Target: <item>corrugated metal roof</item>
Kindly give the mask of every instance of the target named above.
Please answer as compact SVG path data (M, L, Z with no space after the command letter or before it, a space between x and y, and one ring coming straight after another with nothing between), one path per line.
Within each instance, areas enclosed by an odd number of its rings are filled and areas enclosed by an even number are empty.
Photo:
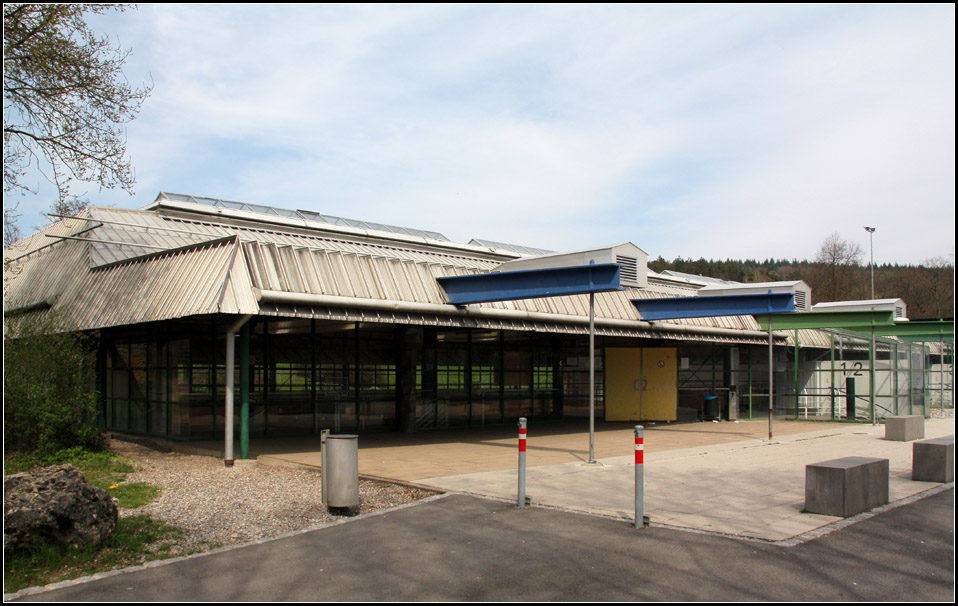
M475 274L491 270L508 257L497 257L484 250L469 254L467 245L406 243L318 230L198 213L192 215L178 207L169 213L161 204L144 210L93 207L77 219L67 219L24 241L8 283L6 307L16 307L59 295L54 308L64 314L68 309L77 328L88 329L211 313L288 315L302 317L551 331L585 334L584 320L589 314L589 295L484 303L473 308L502 311L483 315L431 313L428 306L446 306L446 295L437 282L437 277ZM596 318L609 320L596 331L604 335L754 343L761 342L759 325L750 315L643 323L631 299L694 295L696 287L652 276L648 288L596 294ZM262 292L370 301L369 310L356 305L304 304L259 300ZM388 311L388 302L422 305L423 312ZM803 346L828 346L827 337L801 336ZM78 236L80 240L58 240L47 236Z
M221 239L216 241L147 255L90 269L88 258L91 243L73 240L64 240L34 253L17 266L18 275L8 284L5 306L13 307L44 299L56 299L55 304L43 313L52 314L61 322L78 331L212 313L255 313L258 308L247 281L243 295L230 276L237 246L234 239Z
M161 212L95 207L89 210L91 218L102 220L104 224L96 230L96 240L127 242L127 247L95 242L91 256L91 264L96 265L141 255L148 250L145 246L158 246L173 248L203 240L234 235L242 242L255 242L268 245L350 252L367 256L403 259L413 261L454 262L483 269L494 267L497 262L449 252L349 239L298 232L273 225L258 226L201 215L191 217L168 215Z
M4 249L4 259L5 263L23 259L36 252L51 246L58 241L55 236L75 236L79 235L95 226L84 220L68 218L55 223L37 233L22 239Z

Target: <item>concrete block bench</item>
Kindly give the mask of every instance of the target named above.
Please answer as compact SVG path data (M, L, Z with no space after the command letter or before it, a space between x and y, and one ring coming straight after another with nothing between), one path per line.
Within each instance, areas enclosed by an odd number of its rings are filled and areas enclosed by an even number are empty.
M918 441L913 444L913 480L945 483L954 481L955 435L945 437Z
M885 504L889 503L889 459L861 457L845 457L806 466L805 499L805 508L806 512L843 517L849 517Z
M899 416L890 416L885 418L885 439L893 441L910 441L924 438L924 417L920 415L901 415Z

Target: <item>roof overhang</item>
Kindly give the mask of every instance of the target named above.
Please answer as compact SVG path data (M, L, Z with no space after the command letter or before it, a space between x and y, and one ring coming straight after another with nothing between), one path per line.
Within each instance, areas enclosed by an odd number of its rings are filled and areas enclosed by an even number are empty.
M652 299L635 299L631 301L638 310L643 320L649 321L658 320L764 314L794 312L794 295L790 293L769 293L759 294L723 295L701 297L683 297Z
M440 285L445 291L450 303L456 305L511 300L573 295L623 290L620 284L620 264L611 263L578 266L490 273L461 276L449 276L436 278Z
M954 322L941 320L939 321L917 321L897 322L892 326L882 326L875 329L876 335L885 336L894 336L911 342L930 341L948 341L953 340L954 332Z
M892 326L894 322L894 311L844 311L842 312L821 312L761 315L756 315L755 318L763 329L768 329L770 318L773 327L780 330L801 329L869 329L880 326Z

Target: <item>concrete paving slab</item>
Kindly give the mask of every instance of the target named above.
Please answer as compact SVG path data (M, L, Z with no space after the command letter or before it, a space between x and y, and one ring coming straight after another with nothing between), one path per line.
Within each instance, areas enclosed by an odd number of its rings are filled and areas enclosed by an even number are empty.
M881 457L890 459L890 499L894 502L939 485L911 481L911 443L884 440L884 426L775 420L775 439L767 439L767 420L714 423L652 424L645 427L645 511L657 523L724 532L774 541L804 533L839 519L800 514L804 506L804 474L806 464L849 456ZM530 424L527 448L527 494L535 504L622 518L634 516L633 425L598 422L595 434L596 464L589 464L587 423L574 419L555 423L541 422ZM418 484L432 488L514 500L517 492L517 430L501 426L437 431L418 434L363 434L359 444L359 468L362 475ZM261 464L286 464L319 468L319 442L315 436L251 441L251 449ZM930 438L954 434L954 419L927 419L926 435ZM176 445L217 456L216 443Z
M391 432L363 434L359 442L360 472L367 475L415 482L421 478L446 475L433 470L445 471L451 467L458 473L464 473L515 468L517 428L513 426L446 429L410 434ZM647 446L647 452L699 447L712 449L749 440L760 442L767 436L767 421L741 421L721 423L650 424L645 431L656 436L655 444ZM532 466L549 465L566 462L588 462L588 424L586 420L572 418L559 421L530 421L529 453L536 452ZM319 436L252 439L250 443L251 457L267 462L281 460L309 466L318 466L320 455ZM595 432L595 455L600 460L633 452L633 424L598 421ZM164 444L179 452L223 458L223 443L215 441ZM818 422L782 421L775 424L775 436L820 431L831 424Z
M932 488L937 484L911 481L911 445L885 440L882 426L843 426L780 437L774 441L750 440L646 454L645 485L645 513L656 523L727 533L768 540L784 540L820 527L842 518L801 513L804 507L804 473L807 464L847 456L885 457L890 461L889 493L893 502ZM535 504L626 518L634 517L634 471L630 457L613 457L601 460L599 467L568 463L528 468L526 493ZM419 483L438 489L515 499L517 475L514 469L419 479ZM954 433L954 420L929 420L925 429L931 437ZM646 435L647 446L655 439Z

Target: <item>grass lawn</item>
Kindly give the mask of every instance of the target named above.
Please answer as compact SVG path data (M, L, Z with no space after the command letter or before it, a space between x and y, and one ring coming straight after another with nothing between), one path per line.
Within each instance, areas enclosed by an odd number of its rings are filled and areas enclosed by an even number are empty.
M157 521L145 514L119 518L113 538L102 544L78 548L47 545L32 551L16 553L4 559L4 593L12 593L26 587L42 585L124 567L166 557L182 534L180 530ZM109 491L118 501L119 507L125 509L141 507L159 496L160 488L142 482L124 483L125 476L135 470L131 460L109 452L90 452L79 449L69 449L44 457L25 455L4 456L5 475L12 474L47 465L72 464L82 472L89 483Z
M4 593L13 593L26 587L39 586L133 565L164 557L182 533L178 529L165 525L144 514L119 519L113 537L102 545L90 545L79 549L62 546L46 545L34 551L22 552L6 558L4 562Z

